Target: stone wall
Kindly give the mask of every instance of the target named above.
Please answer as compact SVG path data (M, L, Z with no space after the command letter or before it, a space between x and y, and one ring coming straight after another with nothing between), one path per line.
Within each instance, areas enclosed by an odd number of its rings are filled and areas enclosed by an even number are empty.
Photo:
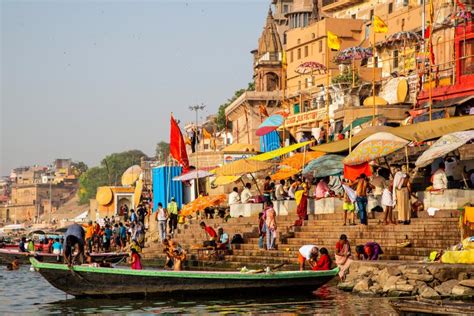
M426 191L418 192L418 197L423 203L426 210L431 207L436 208L443 210L452 210L462 208L465 204L470 203L474 200L474 190L469 190L449 189L442 192L434 192Z
M354 261L351 265L349 274L347 276L345 281L338 284L338 287L343 290L365 295L371 295L395 297L404 296L418 296L428 299L439 299L447 297L466 298L474 298L474 265L430 263L389 262L379 261Z

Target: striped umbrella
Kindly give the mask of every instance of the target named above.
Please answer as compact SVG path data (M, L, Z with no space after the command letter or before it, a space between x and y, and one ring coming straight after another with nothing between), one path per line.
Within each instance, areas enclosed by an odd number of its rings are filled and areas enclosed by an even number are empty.
M274 114L265 119L261 124L257 130L256 133L257 136L264 136L273 131L277 129L282 125L284 121L284 117L282 115L278 114Z
M363 48L359 46L353 46L355 47L350 47L339 52L339 53L335 58L336 63L340 63L340 64L353 62L355 60L360 60L368 58L373 56L372 49L368 48Z
M312 61L308 61L303 63L295 69L296 73L301 74L299 75L308 74L314 74L312 73L322 74L326 73L327 69L326 66L320 63Z
M384 42L385 45L390 46L397 46L404 47L410 44L417 44L423 42L423 38L417 33L413 32L401 31L388 36Z

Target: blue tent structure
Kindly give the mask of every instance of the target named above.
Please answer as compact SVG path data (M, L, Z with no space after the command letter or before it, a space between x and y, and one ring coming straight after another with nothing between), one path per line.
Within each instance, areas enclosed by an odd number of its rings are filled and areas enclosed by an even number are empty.
M173 196L180 209L182 207L183 199L183 185L181 181L173 181L173 178L182 174L182 168L178 166L161 166L152 169L153 193L153 208L154 212L157 209L158 203L162 203L165 208L170 201Z
M279 134L277 131L273 131L263 136L260 136L260 151L263 152L267 152L275 150L280 148L281 147Z

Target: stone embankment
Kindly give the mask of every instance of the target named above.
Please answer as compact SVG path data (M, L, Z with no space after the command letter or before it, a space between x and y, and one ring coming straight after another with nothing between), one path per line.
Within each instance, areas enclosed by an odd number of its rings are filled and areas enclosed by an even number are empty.
M425 299L441 299L450 297L460 299L474 299L474 265L461 265L433 263L386 262L380 261L375 262L361 261L354 261L351 265L349 274L347 276L345 281L338 284L339 289L363 295L370 295L394 297L409 296L418 296Z

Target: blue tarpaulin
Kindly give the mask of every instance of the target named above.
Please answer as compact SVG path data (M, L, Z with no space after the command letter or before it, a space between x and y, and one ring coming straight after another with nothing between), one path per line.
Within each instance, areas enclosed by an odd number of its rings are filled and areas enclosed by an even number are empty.
M263 152L267 152L278 149L281 147L280 143L280 139L279 135L277 131L274 131L260 137L260 151Z
M181 181L174 181L171 179L182 174L182 168L177 166L162 166L152 169L153 191L153 210L156 210L159 202L161 202L165 208L173 196L180 209L182 207L183 197L183 185Z

